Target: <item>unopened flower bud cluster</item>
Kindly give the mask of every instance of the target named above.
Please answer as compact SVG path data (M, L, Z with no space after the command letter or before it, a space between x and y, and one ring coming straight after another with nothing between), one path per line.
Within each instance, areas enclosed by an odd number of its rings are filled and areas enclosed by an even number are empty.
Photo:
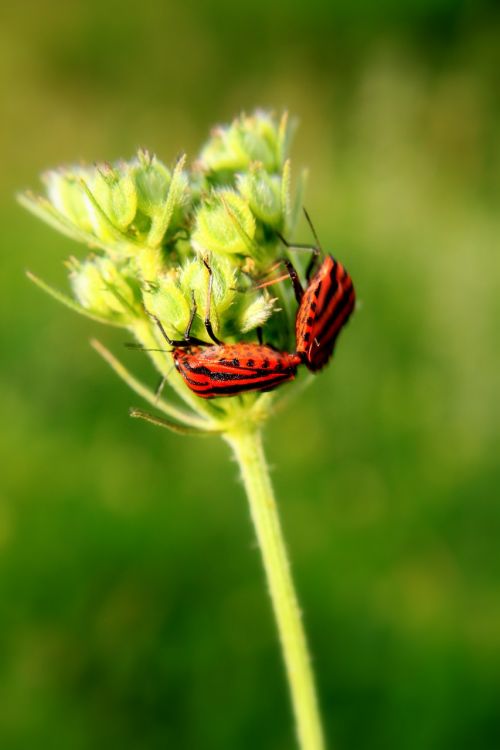
M185 155L170 167L143 149L132 160L92 166L75 166L49 171L43 177L46 192L42 195L24 194L20 200L35 214L66 235L90 248L88 256L81 259L71 258L67 264L74 297L82 312L136 332L145 325L155 326L149 314L157 316L173 339L183 335L194 305L198 308L191 333L206 340L204 325L207 302L208 271L202 260L209 262L213 277L210 317L214 331L224 341L256 340L255 329L265 326L266 341L280 347L293 346L293 317L288 313L289 285L274 286L272 294L257 283L284 253L277 233L289 234L294 218L290 203L290 163L287 156L289 128L286 116L278 120L266 112L257 112L215 129L197 158L189 165Z

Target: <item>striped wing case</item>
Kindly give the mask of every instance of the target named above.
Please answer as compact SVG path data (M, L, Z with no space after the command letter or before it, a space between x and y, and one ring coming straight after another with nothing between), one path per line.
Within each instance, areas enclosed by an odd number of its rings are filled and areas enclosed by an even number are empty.
M297 351L301 356L302 362L312 371L318 371L327 364L333 352L338 335L353 311L355 303L355 293L351 277L343 266L329 254L324 260L305 290L298 309L296 320L296 335Z
M229 344L205 347L191 347L187 349L178 348L174 350L173 355L176 367L191 390L201 397L206 398L237 395L249 391L270 391L283 383L294 379L297 367L301 362L301 356L277 351L266 345L252 344Z

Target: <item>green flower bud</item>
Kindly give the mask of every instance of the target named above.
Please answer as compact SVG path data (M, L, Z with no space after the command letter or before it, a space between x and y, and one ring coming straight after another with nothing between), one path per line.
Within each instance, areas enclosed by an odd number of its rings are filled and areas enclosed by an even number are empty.
M72 258L69 262L71 284L76 298L82 307L99 316L107 318L112 322L131 323L139 317L144 315L139 284L125 264L118 265L106 258L94 256L82 262Z
M222 256L212 256L208 259L212 276L211 297L212 305L217 308L219 313L224 313L230 308L237 293L237 272L230 260ZM210 277L206 267L198 258L185 263L181 270L178 283L188 297L194 291L197 306L204 311L206 304L206 295Z
M161 246L167 235L172 236L182 223L187 191L187 178L183 172L184 158L180 159L172 173L155 157L140 151L137 158L131 162L121 162L113 166L104 164L88 167L77 166L48 172L43 176L48 196L34 196L29 193L20 197L21 202L34 213L69 236L92 247L99 247L115 258L130 257L137 253L138 248L157 248Z
M286 154L288 136L287 119L285 114L279 122L268 113L257 111L251 116L243 115L235 120L228 126L220 126L213 131L212 136L200 154L200 163L205 170L214 172L241 171L249 167L251 163L256 161L261 162L264 168L270 172L278 172L282 167Z
M204 320L208 317L215 336L227 343L258 342L255 329L262 327L265 342L284 351L293 351L295 306L292 285L284 283L273 288L274 299L267 289L258 288L260 279L272 279L273 264L284 254L278 232L289 238L301 200L290 201L290 162L286 158L288 128L286 115L279 121L269 113L257 112L250 116L243 116L214 132L202 152L201 159L188 168L182 156L172 170L148 151L140 151L131 161L85 167L79 165L45 174L46 195L38 197L26 194L21 201L33 212L73 238L103 252L84 261L71 260L70 267L74 300L32 275L33 281L73 309L97 320L129 328L143 346L151 352L153 362L183 399L196 406L196 397L187 391L182 378L171 367L170 360L155 349L169 348L162 340L154 315L160 320L171 340L182 339L190 322L192 336L211 344ZM214 412L231 411L232 399L222 400ZM205 412L214 411L209 403L204 405Z
M248 173L237 175L237 186L240 193L246 200L257 219L275 229L282 229L284 222L284 210L282 196L282 177L277 175L269 175L260 164L252 166Z
M88 176L83 168L75 168L67 172L63 169L47 171L42 177L46 187L48 200L60 215L85 232L91 233L93 229L92 213L89 209L89 202L81 181Z
M137 201L138 209L147 217L152 218L158 206L163 204L167 199L172 177L170 170L152 154L145 150L140 150L137 157L137 161L132 170L134 182L137 192Z
M157 247L164 241L167 231L171 234L181 226L183 217L183 209L188 197L188 182L183 170L185 162L185 156L179 160L173 174L169 171L167 167L153 155L144 150L139 151L137 161L133 169L133 177L137 195L138 213L136 219L136 227L143 243L150 247Z
M233 316L234 306L242 295L237 290L238 274L233 262L223 256L211 256L208 260L210 266L212 279L209 316L215 334L223 338L227 333L231 334L233 328L225 325L225 321ZM185 295L195 300L199 316L194 320L193 333L200 338L206 338L207 334L204 324L204 319L207 312L207 294L210 277L206 266L197 258L184 264L179 277L179 284Z
M212 281L210 300L210 311L207 310L207 295L210 276L206 267L199 259L191 260L185 263L178 272L171 272L163 276L157 284L144 290L144 299L146 310L159 318L171 338L178 339L183 336L192 313L193 306L196 306L196 314L192 322L191 334L209 343L204 321L208 312L213 332L223 340L231 339L240 340L241 336L264 324L273 313L276 300L267 294L250 295L237 289L239 274L232 263L224 257L211 257L210 262Z
M222 255L233 254L247 255L252 253L255 230L255 220L247 202L232 190L217 190L202 204L196 216L196 225L191 238L193 247L200 253L204 255L208 252Z
M191 297L180 288L178 271L171 271L159 278L156 284L146 288L143 293L144 304L147 312L158 317L170 337L174 339L182 338L190 318L192 307Z
M107 164L94 167L76 166L47 172L43 177L48 197L28 195L21 196L21 202L34 213L69 236L92 247L100 247L116 257L125 254L133 242L133 237L128 237L126 231L136 212L135 190L132 183L127 165L124 163L118 167L114 168Z
M112 224L122 232L126 232L134 220L137 210L137 194L129 166L123 161L116 169L107 164L99 165L96 169L85 181L95 200ZM100 231L105 232L106 228L101 218L94 226L96 233Z

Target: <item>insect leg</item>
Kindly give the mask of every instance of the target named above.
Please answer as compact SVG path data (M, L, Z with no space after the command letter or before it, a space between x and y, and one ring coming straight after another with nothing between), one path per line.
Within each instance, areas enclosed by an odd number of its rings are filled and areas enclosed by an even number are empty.
M278 236L285 246L289 249L309 250L312 254L306 270L306 277L309 282L309 280L313 269L316 262L320 255L321 251L319 247L306 244L296 243L290 243L278 232ZM293 277L287 264L288 269L293 283ZM295 289L295 282L294 287Z
M324 254L320 241L314 226L307 210L303 207L304 215L313 235L316 245L311 245L299 243L290 243L279 233L277 233L279 238L288 249L303 249L312 251L312 255L306 270L306 279L309 281L319 256Z
M203 262L208 271L209 277L207 288L206 305L205 318L204 322L206 330L209 336L215 344L220 345L224 343L214 334L210 318L211 301L213 278L213 273L211 268L206 258L203 258Z
M159 318L155 315L151 313L148 313L155 322L166 341L174 348L186 348L192 345L209 346L208 342L189 336L180 340L170 339L163 326ZM188 328L191 327L196 309L195 309L191 316Z
M316 243L316 251L312 255L306 270L306 277L309 282L315 265L317 261L320 254L324 256L324 253L316 231L308 212L304 206L303 208L303 212L311 230Z
M319 247L305 243L292 243L286 240L280 232L276 232L277 235L282 243L289 249L309 250L313 252L315 255L319 255L321 251L320 251Z
M256 285L253 290L262 289L290 278L292 282L297 302L300 304L304 291L299 279L297 272L292 263L287 258L283 258L271 266L270 271L275 270L279 265L284 264L287 270L287 273L261 282Z
M311 230L316 243L316 247L321 254L324 254L316 231L309 214L305 207L303 207L303 211L307 222Z
M283 261L286 267L292 283L297 302L300 304L304 294L304 290L300 281L296 270L293 265L288 259L284 259Z
M194 292L193 290L191 294L192 302L192 307L190 317L184 333L184 339L187 343L192 341L191 334L190 334L194 319L196 315L197 310L197 306Z

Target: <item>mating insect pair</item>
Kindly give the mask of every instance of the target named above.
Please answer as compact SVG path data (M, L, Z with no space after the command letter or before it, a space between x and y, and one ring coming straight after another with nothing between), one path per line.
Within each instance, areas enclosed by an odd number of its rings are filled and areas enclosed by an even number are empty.
M190 333L196 311L195 303L183 340L173 340L168 336L160 320L154 318L164 338L173 348L173 357L175 365L190 389L202 398L236 395L248 391L270 391L282 383L295 379L298 365L303 364L313 372L320 370L331 358L338 335L354 310L355 294L351 278L343 266L330 255L326 256L311 279L312 272L320 252L320 246L309 218L305 213L317 243L315 247L292 245L282 238L287 247L306 247L314 252L306 273L308 284L304 291L294 266L287 260L283 261L292 282L298 304L296 319L296 353L279 352L267 345L250 343L224 344L215 336L209 318L212 272L208 263L204 261L209 273L209 283L207 291L207 312L204 325L213 344L194 337ZM280 281L281 277L261 285L265 286Z

